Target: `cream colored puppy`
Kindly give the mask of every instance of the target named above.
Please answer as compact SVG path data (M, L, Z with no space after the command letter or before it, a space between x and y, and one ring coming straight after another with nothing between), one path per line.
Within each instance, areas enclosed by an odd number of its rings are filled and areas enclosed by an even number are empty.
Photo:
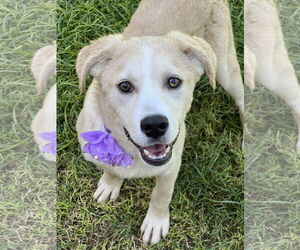
M54 133L56 133L56 84L51 87L44 100L43 106L38 112L32 121L31 128L34 134L35 141L36 141L42 154L46 160L52 161L56 161L55 147L57 142L53 143L54 139ZM31 68L34 76L37 81L37 88L39 93L43 92L46 87L47 81L51 74L54 74L56 70L56 48L55 44L50 46L46 46L38 50L33 58Z
M82 49L78 55L76 67L82 91L84 89L86 78L90 74L94 79L86 94L84 105L77 122L77 128L80 143L85 153L89 145L82 134L91 131L109 131L118 143L132 158L132 163L130 167L114 166L100 162L98 154L84 153L85 159L102 167L104 173L99 182L94 198L97 202L103 202L107 200L114 200L118 197L121 186L125 178L148 177L156 177L156 185L153 191L148 211L141 228L144 242L154 244L167 235L169 227L169 205L180 166L185 136L185 117L191 106L195 84L204 72L208 76L210 84L215 88L215 78L231 94L242 112L243 108L243 86L235 51L229 10L226 1L214 0L207 1L201 0L144 0L140 4L129 24L123 33L100 38ZM97 143L100 141L94 138Z
M254 80L276 94L283 99L291 108L294 114L295 119L298 126L298 135L297 150L300 154L300 87L293 67L289 59L287 51L284 42L283 35L275 4L272 0L245 0L245 41L246 45L245 50L245 76L246 82L252 89L254 86Z

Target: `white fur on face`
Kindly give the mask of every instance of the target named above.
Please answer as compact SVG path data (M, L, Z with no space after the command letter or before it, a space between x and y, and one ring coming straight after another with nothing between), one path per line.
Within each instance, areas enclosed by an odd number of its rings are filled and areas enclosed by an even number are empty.
M179 131L180 125L184 120L191 103L194 83L188 82L192 78L187 74L191 74L191 72L179 64L175 64L176 59L181 61L181 56L171 51L161 54L154 45L148 42L144 42L135 47L133 53L125 53L116 60L111 63L109 73L107 73L108 80L103 80L103 82L111 81L112 83L103 87L108 96L108 100L110 104L117 112L124 127L129 131L130 135L135 142L143 147L153 145L154 141L146 136L141 130L141 121L148 116L159 115L166 117L169 122L169 127L165 135L156 143L169 144L174 141ZM132 93L123 93L117 89L117 84L122 80L129 80L135 89ZM167 86L167 79L172 76L179 76L183 81L182 85L177 89L169 89Z
M133 113L134 113L134 124L135 130L134 136L139 138L137 139L143 142L148 139L142 132L140 128L141 121L145 118L149 116L158 115L163 116L167 118L169 122L169 128L163 139L165 141L162 143L171 143L175 138L178 132L178 128L179 126L176 122L173 116L174 111L168 104L168 98L169 100L168 92L173 90L168 90L164 84L163 80L156 79L155 75L156 71L155 67L160 67L155 57L154 52L149 46L145 45L142 49L142 83L139 87L139 97L136 103L136 108Z

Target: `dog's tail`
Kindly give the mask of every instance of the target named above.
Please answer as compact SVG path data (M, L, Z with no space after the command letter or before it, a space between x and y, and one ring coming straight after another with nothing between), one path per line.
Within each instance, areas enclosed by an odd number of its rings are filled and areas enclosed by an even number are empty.
M38 50L35 54L32 60L31 66L31 70L34 76L37 81L37 87L38 93L40 93L44 91L46 87L48 78L50 77L50 75L56 72L56 44L52 45L46 46Z

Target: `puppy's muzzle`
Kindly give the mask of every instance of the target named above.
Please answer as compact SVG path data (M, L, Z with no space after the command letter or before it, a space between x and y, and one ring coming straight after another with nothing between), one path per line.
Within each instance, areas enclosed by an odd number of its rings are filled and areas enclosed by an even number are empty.
M171 159L172 155L172 151L173 147L176 142L179 135L179 131L175 139L172 143L168 144L154 144L144 147L141 146L134 142L126 128L124 128L124 131L129 141L135 145L139 150L142 158L147 164L154 166L161 166L166 164Z

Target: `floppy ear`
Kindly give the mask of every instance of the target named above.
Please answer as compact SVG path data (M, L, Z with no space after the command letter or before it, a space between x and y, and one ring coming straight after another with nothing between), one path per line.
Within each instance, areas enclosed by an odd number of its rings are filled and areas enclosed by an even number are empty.
M111 50L116 44L123 40L122 35L119 34L115 35L110 35L99 39L94 41L89 45L81 49L78 55L76 63L76 71L79 79L80 87L81 92L83 92L85 88L86 79L89 74L95 77L100 73L104 65L110 60Z
M37 81L37 85L38 93L41 93L46 88L46 84L48 79L52 73L55 73L56 69L56 45L50 45L42 48L37 51L34 56L32 60L31 66L31 70L34 76Z
M203 68L205 72L209 79L210 84L214 89L216 86L216 75L217 61L216 56L211 47L208 43L201 38L194 36L190 36L177 31L172 31L167 35L177 41L181 50L187 57L196 71L202 74L201 68Z

